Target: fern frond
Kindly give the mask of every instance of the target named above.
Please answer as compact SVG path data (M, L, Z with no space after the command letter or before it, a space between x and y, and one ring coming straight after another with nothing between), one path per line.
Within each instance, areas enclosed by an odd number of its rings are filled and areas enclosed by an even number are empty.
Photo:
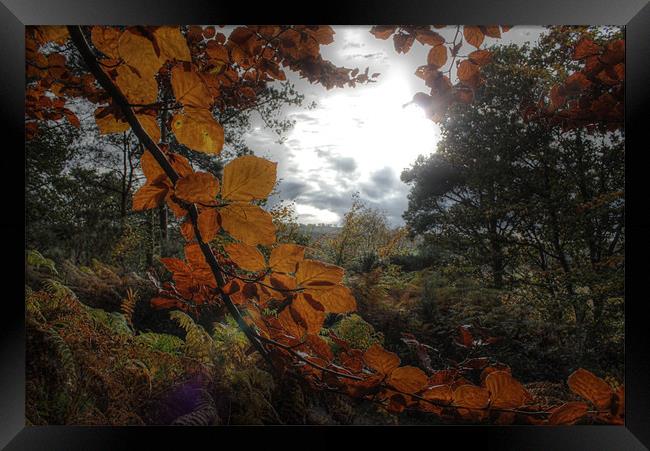
M47 332L48 341L53 345L61 364L61 368L65 376L66 383L72 390L76 385L77 380L76 369L76 365L72 351L68 345L54 328L48 328L46 334Z
M185 344L185 348L188 355L199 360L205 364L211 366L216 356L215 344L211 336L207 333L203 327L195 323L190 316L180 311L172 311L169 316L180 324L186 333Z
M136 304L138 301L138 295L137 291L127 287L126 296L122 301L121 306L121 310L128 324L133 328L133 317Z

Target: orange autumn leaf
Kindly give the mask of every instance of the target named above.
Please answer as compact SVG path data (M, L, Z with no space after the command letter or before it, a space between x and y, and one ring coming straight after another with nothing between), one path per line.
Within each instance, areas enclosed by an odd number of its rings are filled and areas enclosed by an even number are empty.
M552 410L547 422L552 425L568 425L573 424L587 414L588 410L588 405L583 402L568 402Z
M162 59L157 55L151 40L127 28L120 36L118 40L118 52L120 57L130 66L135 69L142 78L154 80L153 78L161 67L163 63Z
M481 27L481 30L486 36L494 38L499 38L501 37L501 33L500 28L498 25L492 25L490 26L485 26Z
M567 380L570 389L575 393L585 399L593 403L598 409L608 409L612 401L613 391L607 382L596 376L592 373L584 369L580 368L572 373Z
M324 287L317 289L308 289L305 291L315 298L325 309L328 313L346 313L356 311L357 307L356 301L351 291L348 287L339 284L331 286Z
M306 247L294 244L280 244L272 250L269 261L269 267L273 269L274 272L295 273L298 263L304 260L305 248Z
M220 209L219 212L223 229L234 238L247 244L252 245L256 245L260 244L267 245L272 244L276 241L275 232L275 227L273 223L272 216L258 206L245 203L235 202Z
M427 59L427 63L438 68L444 66L447 60L447 46L440 44L432 47L428 54Z
M301 292L291 301L290 309L294 319L306 329L307 334L317 334L321 329L326 315L324 311L319 309L320 306L309 301Z
M263 254L254 246L248 245L244 243L233 243L224 246L224 248L230 258L238 267L247 271L255 272L264 270L266 268L266 264Z
M423 392L422 397L433 402L447 405L452 403L453 397L453 393L451 387L448 385L437 385L428 388Z
M464 27L463 34L467 42L474 47L479 48L482 43L484 39L484 34L478 26L472 26L466 25Z
M133 104L147 104L154 103L158 96L158 84L153 76L142 76L132 68L127 65L122 64L116 68L117 75L115 79L115 83L128 100Z
M419 368L411 366L405 366L403 367L399 367L393 370L390 374L388 381L389 384L396 389L402 392L413 394L421 390L426 386L428 379L425 373Z
M130 125L125 121L117 118L112 114L107 112L105 107L101 107L96 109L94 115L96 124L99 130L100 134L104 134L119 133L123 132L129 129Z
M218 179L208 172L195 172L179 179L175 187L175 194L178 198L190 203L210 204L214 202L216 196L219 190L219 184Z
M468 56L469 60L470 60L479 66L482 66L490 62L492 56L492 52L485 50L478 50L471 52Z
M576 45L574 49L573 58L577 60L586 58L590 56L597 55L603 50L599 45L595 44L592 40L587 38L582 38Z
M233 201L248 201L266 198L272 190L276 182L277 164L264 159L251 155L247 155L237 158L225 165L223 173L223 177L222 198Z
M469 60L463 60L458 67L457 73L458 79L464 82L470 80L477 75L479 70L479 66L473 62Z
M145 150L142 155L140 160L141 168L145 176L148 181L152 181L158 178L158 177L165 176L165 172L160 166L152 154L147 150Z
M177 100L185 106L197 107L198 108L209 109L212 103L212 98L210 95L207 87L197 72L191 70L184 65L179 64L173 67L171 71L171 81L172 89Z
M386 350L378 344L373 344L364 352L363 359L370 368L382 374L388 375L398 367L400 363L400 358L394 353Z
M192 220L187 219L181 223L180 229L181 233L186 240L190 241L194 240L195 236L194 227L191 221ZM199 221L201 217L201 214L199 214ZM204 238L205 241L209 241L207 240Z
M298 339L302 338L306 332L305 328L301 324L297 323L292 314L290 308L285 308L278 314L277 319L279 324L282 328L285 333L291 337Z
M95 26L91 30L91 39L94 46L109 58L115 59L119 59L118 44L122 31L115 27Z
M508 372L502 371L496 371L489 374L485 380L485 385L491 396L491 406L499 408L517 408L522 406L533 399L532 397L519 381L515 380Z
M457 386L453 394L453 401L455 406L479 409L487 407L489 402L489 392L484 388L468 384Z
M159 48L162 57L167 60L174 60L191 62L191 54L186 41L178 26L163 26L156 29L153 33Z
M220 228L218 221L218 213L214 208L210 208L199 212L198 219L197 223L201 237L204 242L208 242L213 240L216 236Z
M386 26L380 25L382 26L373 26L370 31L376 38L384 40L388 39L396 30L398 28L395 26Z
M148 182L139 189L133 196L132 209L136 211L140 211L155 208L161 205L164 201L169 189L169 184L166 179L165 175L159 177L150 183Z
M306 259L298 263L296 274L296 278L298 283L301 287L315 289L329 289L341 282L344 274L344 269L340 267L311 259Z
M186 107L184 113L176 113L172 119L172 129L178 142L193 150L211 154L218 154L222 149L224 142L224 132L222 127L213 117L209 110L201 108Z

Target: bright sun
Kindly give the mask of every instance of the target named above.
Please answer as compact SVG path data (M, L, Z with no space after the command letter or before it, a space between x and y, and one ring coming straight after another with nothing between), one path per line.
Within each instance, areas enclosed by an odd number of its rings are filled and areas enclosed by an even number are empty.
M398 174L405 168L410 166L420 154L428 154L434 151L439 132L437 126L427 118L419 107L412 105L405 106L413 96L404 80L410 74L393 67L389 76L385 79L364 89L352 89L342 90L321 100L316 110L309 112L314 121L297 121L289 139L300 143L300 151L296 153L295 161L301 170L321 169L323 163L319 158L317 150L327 150L330 155L346 158L353 158L356 162L358 181L365 181L372 172L389 166Z

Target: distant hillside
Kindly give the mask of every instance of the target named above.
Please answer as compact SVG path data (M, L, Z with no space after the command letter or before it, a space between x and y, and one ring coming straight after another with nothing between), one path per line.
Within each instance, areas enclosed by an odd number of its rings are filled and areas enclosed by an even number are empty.
M323 224L299 224L300 231L310 235L312 239L320 237L324 235L334 235L340 231L341 227L333 225Z

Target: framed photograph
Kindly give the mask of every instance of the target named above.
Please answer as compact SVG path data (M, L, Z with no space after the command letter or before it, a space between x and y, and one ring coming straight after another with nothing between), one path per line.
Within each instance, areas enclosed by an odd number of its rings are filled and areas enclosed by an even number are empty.
M2 0L2 115L15 145L6 147L5 187L24 185L24 196L5 189L6 285L11 288L2 317L0 443L8 449L123 449L139 434L168 446L202 435L218 441L224 432L248 441L240 426L257 426L298 442L297 432L364 427L376 434L409 434L491 449L643 450L650 446L647 329L639 298L649 226L641 160L648 75L650 9L644 0L630 0L610 6L583 1L533 3L469 1L460 5L423 2L328 3L307 14L305 5L233 6L216 2L34 1Z

